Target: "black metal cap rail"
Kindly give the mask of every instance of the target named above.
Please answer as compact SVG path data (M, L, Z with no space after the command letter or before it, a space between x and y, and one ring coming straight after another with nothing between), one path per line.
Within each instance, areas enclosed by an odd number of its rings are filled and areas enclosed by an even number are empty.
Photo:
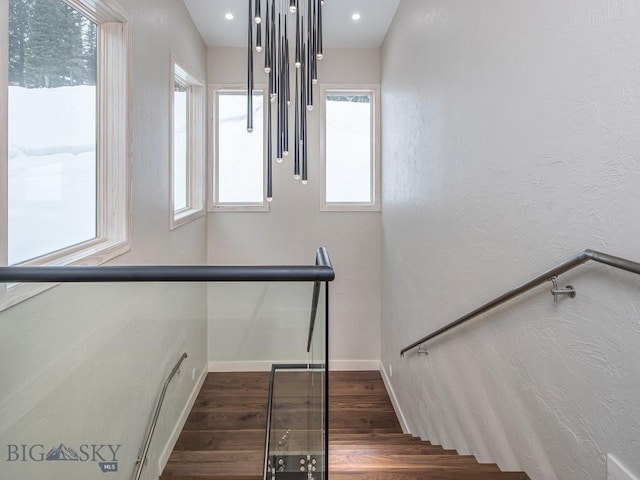
M22 266L0 267L0 283L52 283L109 282L246 282L250 281L263 282L281 282L334 281L335 275L327 250L322 246L316 253L317 265L273 266Z
M424 337L401 350L401 357L407 352L445 333L490 310L548 281L551 281L553 278L589 261L593 261L607 265L633 273L640 274L640 263L588 249L572 258L541 274L514 289L509 291L443 327Z

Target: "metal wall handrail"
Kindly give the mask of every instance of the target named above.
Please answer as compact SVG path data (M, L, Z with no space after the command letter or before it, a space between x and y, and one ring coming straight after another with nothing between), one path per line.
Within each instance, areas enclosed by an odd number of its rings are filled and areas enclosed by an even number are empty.
M147 461L148 453L156 426L166 393L169 384L179 369L182 363L187 358L187 354L185 351L181 356L169 375L165 381L153 415L152 420L144 445L142 452L136 461L137 465L134 477L134 480L139 480L143 469Z
M640 274L640 263L593 250L587 249L570 259L545 272L526 282L515 289L511 290L465 315L413 343L401 350L401 357L407 352L445 333L490 310L528 291L541 284L551 280L553 278L589 261L593 261L607 265L633 273Z

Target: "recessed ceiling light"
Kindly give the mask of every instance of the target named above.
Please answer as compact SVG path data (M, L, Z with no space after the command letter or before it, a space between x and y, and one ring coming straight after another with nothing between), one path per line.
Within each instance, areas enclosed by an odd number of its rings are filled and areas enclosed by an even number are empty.
M234 19L234 15L231 13L226 13L225 15L225 19L230 20Z
M361 16L359 13L355 13L351 16L352 20L356 21L360 20Z

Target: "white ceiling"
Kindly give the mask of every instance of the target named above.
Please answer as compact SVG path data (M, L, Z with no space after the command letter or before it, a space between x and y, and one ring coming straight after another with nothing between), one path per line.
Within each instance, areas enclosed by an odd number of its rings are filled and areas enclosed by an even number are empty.
M398 6L400 0L325 0L323 14L323 39L325 48L375 48L381 45ZM245 47L247 40L247 26L248 4L247 0L183 0L204 40L208 47ZM352 14L358 12L362 17L358 22L351 19ZM225 19L225 13L232 13L235 18L231 21Z

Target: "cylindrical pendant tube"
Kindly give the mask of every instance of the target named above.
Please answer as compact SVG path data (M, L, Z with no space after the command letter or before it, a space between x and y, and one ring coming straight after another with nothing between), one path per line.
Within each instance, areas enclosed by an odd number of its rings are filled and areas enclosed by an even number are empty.
M300 9L298 9L296 13L296 25L295 38L296 42L295 49L295 64L296 68L300 68L301 64L301 51L302 39L301 24Z
M258 53L262 52L263 48L262 43L262 24L260 23L256 25L256 50Z
M318 33L317 28L317 6L318 0L312 0L313 5L312 6L313 11L311 39L312 43L311 60L312 84L317 84L318 75L317 70L317 44L318 46L317 37Z
M261 0L255 0L255 9L254 20L256 24L260 24L262 20L261 15Z
M282 134L283 128L282 101L283 97L282 92L283 70L282 59L282 53L281 20L281 15L278 13L278 39L279 47L277 51L277 55L276 64L278 65L276 82L277 84L277 128L276 133L277 145L276 143L277 153L276 158L278 163L282 162L283 156L283 147Z
M265 73L269 74L271 70L271 52L272 48L271 41L271 27L270 10L269 5L267 0L266 18L265 27L265 62L264 67Z
M285 16L284 25L284 70L283 74L284 80L284 92L282 102L282 107L284 118L284 137L283 141L284 143L282 148L285 158L289 153L289 106L291 103L291 73L289 69L289 39L287 35L289 32L287 26L287 20Z
M270 52L271 74L270 80L271 90L271 95L277 95L276 74L277 76L277 63L276 65L278 47L276 42L275 13L275 4L274 0L272 0L271 7L270 43L271 47Z
M301 114L301 134L300 138L302 171L302 180L305 184L308 180L308 160L307 156L308 152L307 143L307 112L306 105L307 89L309 85L308 79L306 78L308 70L307 65L307 61L308 55L307 50L307 46L303 44L303 64L301 69L302 77L303 93L301 97L302 102L300 116Z
M316 56L320 61L323 57L323 4L322 0L318 0L319 3L318 8L318 19L317 40L318 44L317 45L317 49Z
M288 26L288 22L285 16L284 29L284 48L285 56L284 54L285 64L285 68L286 72L285 81L286 79L285 89L287 104L290 104L291 99L290 84L290 60L289 49Z
M307 105L307 110L309 111L313 110L313 74L312 70L313 66L311 45L307 45L305 60L306 68L306 83L307 93L306 97Z
M306 79L307 97L306 95L307 105L306 109L310 112L313 108L313 70L312 72L313 64L312 60L313 52L313 43L307 43L306 48L305 63L306 61ZM308 10L307 23L307 29L308 41L312 42L312 34L313 30L311 13L312 9L312 0L308 0L307 3Z
M254 21L252 8L253 0L248 0L249 11L248 20L248 57L247 80L247 132L253 132L253 94L252 96L254 82L253 73L253 25Z
M268 118L267 133L268 137L267 142L267 201L271 202L273 195L273 160L272 137L272 113L271 102L267 100L267 105L268 113L267 111Z
M295 104L294 135L294 179L300 179L300 96L299 91L300 87L299 82L299 69L295 69L295 95L294 100Z

